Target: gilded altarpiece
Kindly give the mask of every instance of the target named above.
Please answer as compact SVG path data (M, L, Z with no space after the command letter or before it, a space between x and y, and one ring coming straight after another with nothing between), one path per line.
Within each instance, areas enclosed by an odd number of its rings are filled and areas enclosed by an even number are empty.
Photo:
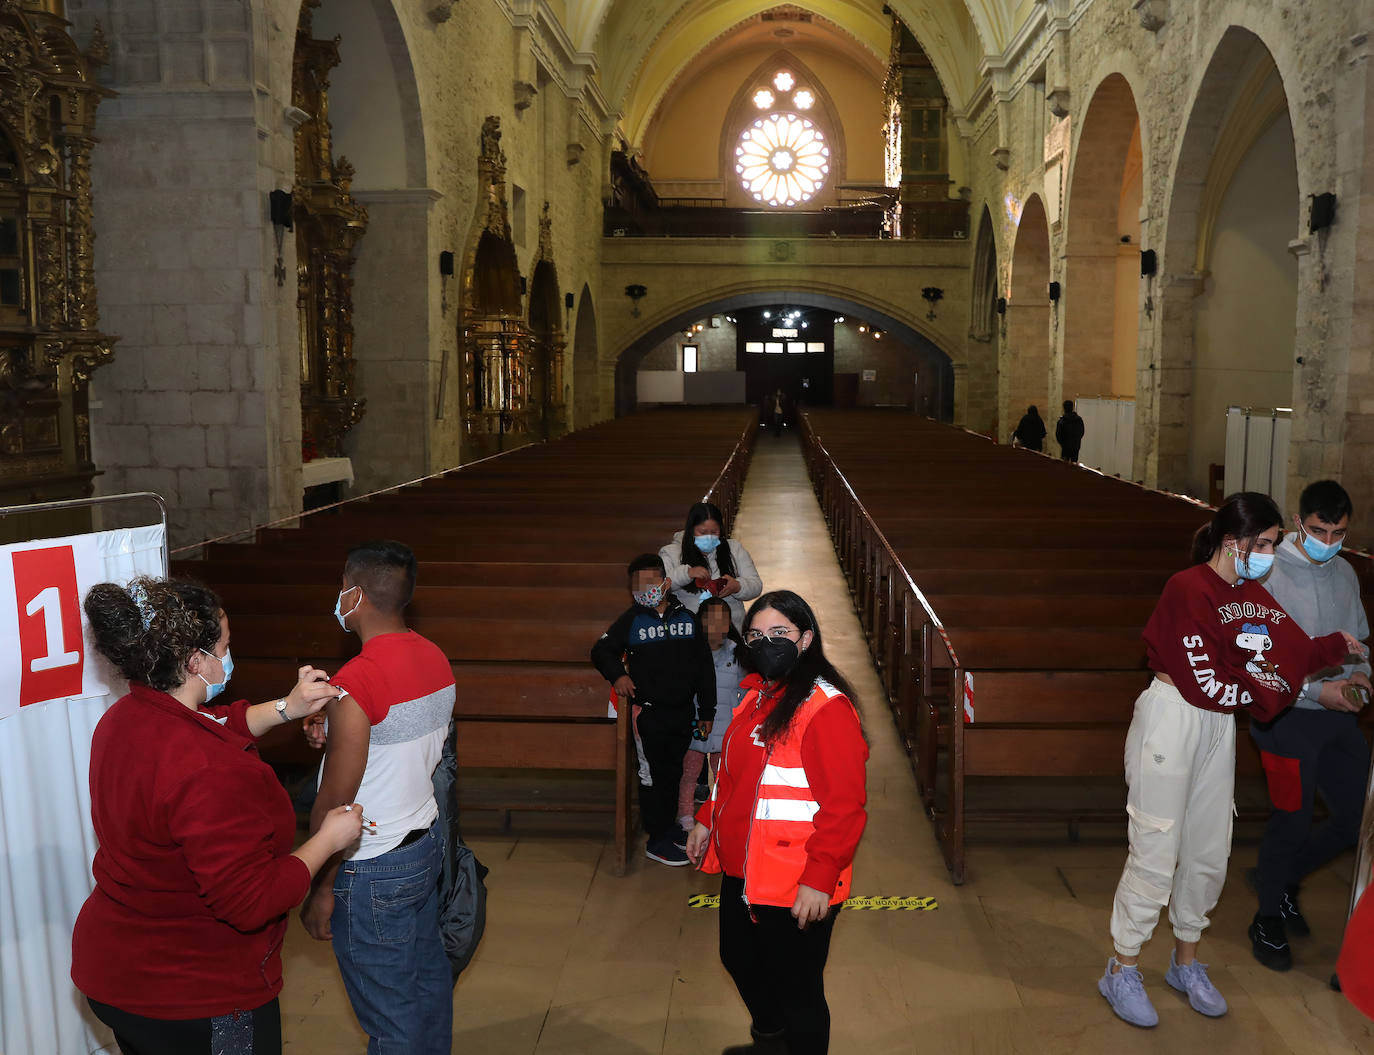
M0 505L89 496L96 471L90 451L89 384L93 370L112 359L114 338L99 332L94 272L91 164L97 105L110 93L95 83L95 72L109 54L99 29L85 53L69 37L66 21L40 4L0 0Z
M306 458L342 456L345 436L363 418L364 401L357 399L354 375L352 277L358 243L367 228L367 211L350 193L354 169L345 157L333 158L328 105L329 72L340 63L339 38L323 41L312 36L312 17L321 0L306 0L302 7L296 40L293 75L293 105L306 115L295 132L295 182L292 197L297 263L303 449Z
M478 212L464 260L462 336L464 431L468 457L477 457L531 441L532 437L530 386L533 367L533 333L522 317L520 281L506 195L506 159L502 149L499 117L488 116L483 125L479 158Z

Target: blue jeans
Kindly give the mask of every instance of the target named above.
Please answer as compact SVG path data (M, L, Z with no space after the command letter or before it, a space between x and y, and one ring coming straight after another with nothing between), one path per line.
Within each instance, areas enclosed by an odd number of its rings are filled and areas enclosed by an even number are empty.
M331 919L332 943L346 990L361 1027L369 1034L368 1055L449 1055L452 1043L452 977L440 935L438 885L442 867L443 837L436 822L421 840L368 860L343 862L334 884L334 908Z

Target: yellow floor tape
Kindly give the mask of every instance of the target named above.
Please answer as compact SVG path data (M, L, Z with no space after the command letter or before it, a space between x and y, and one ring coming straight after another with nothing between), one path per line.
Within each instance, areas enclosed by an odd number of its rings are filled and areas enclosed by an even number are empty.
M929 896L897 897L871 896L854 896L844 902L843 907L852 910L919 911L931 911L939 908L937 899ZM718 908L720 899L719 894L697 894L689 897L689 908Z

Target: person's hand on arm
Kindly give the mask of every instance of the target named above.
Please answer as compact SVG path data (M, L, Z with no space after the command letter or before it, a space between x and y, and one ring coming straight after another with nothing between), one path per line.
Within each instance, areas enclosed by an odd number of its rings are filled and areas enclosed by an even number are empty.
M324 760L320 784L310 821L311 836L322 831L331 812L351 803L359 788L365 771L370 743L371 722L359 703L349 694L328 703L329 749ZM310 893L301 911L301 919L311 936L322 941L331 939L330 919L333 909L333 884L341 859L341 849L330 855L316 872Z
M718 596L725 598L740 593L741 589L740 581L732 575L726 574L722 576L726 581L725 585L719 591Z
M1332 711L1354 713L1360 711L1361 707L1346 697L1343 691L1352 679L1341 679L1321 681L1317 702L1324 708Z
M694 867L700 867L703 858L709 841L711 829L698 822L688 836L685 852Z
M284 712L279 711L274 700L247 707L245 718L249 731L254 738L258 738L271 729L283 724L283 719L288 722L316 714L324 707L331 698L337 697L338 689L328 683L328 672L306 665L298 669L298 682L284 698L286 705Z

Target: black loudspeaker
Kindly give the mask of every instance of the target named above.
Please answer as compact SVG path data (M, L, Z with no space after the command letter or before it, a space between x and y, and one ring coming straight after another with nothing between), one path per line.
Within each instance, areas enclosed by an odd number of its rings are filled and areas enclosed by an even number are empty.
M1049 300L1054 303L1059 301L1061 293L1061 287L1060 283L1056 281L1049 282L1048 292Z
M521 297L527 295L527 289L528 285L526 276L520 274L519 279L519 289Z
M1146 277L1155 275L1157 268L1157 255L1155 250L1142 250L1140 254L1141 276Z
M1310 196L1311 200L1309 231L1313 233L1331 226L1334 221L1336 206L1336 195L1329 192Z
M450 251L442 251L439 255L439 271L442 276L452 276L454 273L454 254Z
M292 192L277 189L270 192L269 199L270 220L273 225L289 230L293 230L292 203Z
M575 305L575 295L571 292L566 292L564 300L566 310L571 311Z
M1003 297L997 299L996 304L996 311L998 315L1005 315L1007 308L1007 299Z

